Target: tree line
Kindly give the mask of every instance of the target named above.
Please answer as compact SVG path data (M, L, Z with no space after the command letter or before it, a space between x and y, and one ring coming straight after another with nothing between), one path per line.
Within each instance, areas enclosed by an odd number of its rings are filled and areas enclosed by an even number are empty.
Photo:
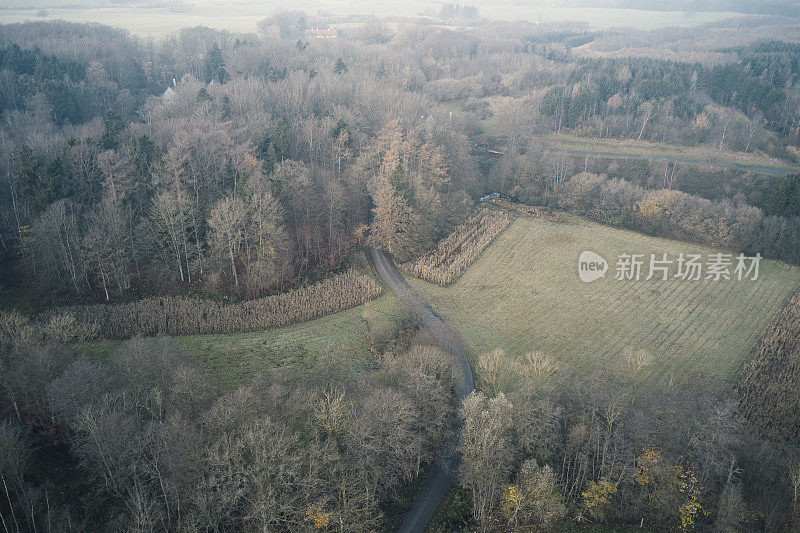
M541 114L548 119L556 131L567 129L620 138L646 139L695 144L711 144L715 149L730 148L748 152L757 145L766 148L762 130L766 127L791 135L797 123L790 124L782 110L791 97L784 90L796 76L790 66L788 75L782 69L771 78L765 75L766 66L759 65L754 55L743 51L740 63L706 67L698 63L680 62L646 58L583 59L578 61L564 83L550 88L544 95L541 106ZM764 63L785 65L780 52L775 52L776 58L765 52L756 56Z
M451 499L448 526L480 531L500 531L516 528L565 529L576 523L587 525L612 524L672 531L705 530L726 531L791 530L799 520L797 448L767 441L752 432L733 398L718 385L697 374L680 383L637 386L653 359L646 352L629 347L603 371L580 375L561 366L545 354L535 352L517 357L498 350L480 356L476 369L480 390L466 399L458 411L463 425L458 446L463 459L459 472L460 497Z
M563 156L552 154L530 154L522 155L510 153L492 170L500 174L495 179L500 191L527 204L553 207L578 214L604 224L635 230L658 236L721 247L785 261L796 264L800 261L800 219L792 215L793 196L784 194L797 179L790 176L773 184L774 192L767 193L778 202L767 213L748 204L740 198L711 200L665 187L647 188L610 175L576 171L572 161Z

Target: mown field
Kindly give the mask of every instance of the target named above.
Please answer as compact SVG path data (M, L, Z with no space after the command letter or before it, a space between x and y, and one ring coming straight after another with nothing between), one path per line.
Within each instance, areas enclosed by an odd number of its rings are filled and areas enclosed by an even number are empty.
M328 350L336 351L351 356L355 364L371 364L365 336L367 329L365 317L372 323L383 318L391 316L395 311L393 295L387 294L365 304L307 322L260 332L234 334L178 336L173 338L183 352L195 358L200 369L209 374L222 389L227 390L248 382L258 374L271 372L280 368L293 367L302 371L312 366L319 355ZM94 358L102 360L111 357L123 341L97 341L78 347Z
M560 364L579 369L613 368L624 363L624 349L645 349L653 355L653 362L642 375L648 381L680 380L698 368L716 378L734 382L742 362L748 358L763 332L800 282L800 270L778 262L762 260L759 281L722 281L644 280L648 269L644 267L642 281L616 281L613 272L617 256L623 253L660 254L666 252L675 260L680 252L707 254L715 250L602 226L566 215L561 221L519 218L510 225L452 287L444 288L418 281L414 283L429 294L436 308L462 332L474 363L482 353L501 347L512 357L519 357L536 349L556 359ZM610 264L606 277L592 283L581 282L577 270L578 255L586 249L601 254Z

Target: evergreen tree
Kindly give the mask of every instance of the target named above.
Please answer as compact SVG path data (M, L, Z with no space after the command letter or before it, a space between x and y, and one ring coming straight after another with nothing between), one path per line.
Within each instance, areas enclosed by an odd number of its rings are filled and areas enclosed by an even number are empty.
M100 140L101 147L105 149L113 149L117 147L119 134L125 129L125 123L119 113L112 109L106 111L104 118L104 130Z
M204 63L204 81L207 83L214 81L221 83L225 83L229 78L226 68L221 49L215 44L207 54Z
M198 92L196 99L198 103L204 103L202 102L212 101L213 99L209 93L208 92L206 87L202 87Z
M222 100L222 107L221 116L222 120L229 120L231 117L230 98L226 94Z
M61 190L61 182L59 173L55 171L55 166L28 146L23 146L15 152L13 157L14 171L14 177L21 201L32 213L37 213L59 197Z
M775 182L768 191L763 206L766 213L771 216L778 216L795 217L800 216L800 175L796 174L792 174Z

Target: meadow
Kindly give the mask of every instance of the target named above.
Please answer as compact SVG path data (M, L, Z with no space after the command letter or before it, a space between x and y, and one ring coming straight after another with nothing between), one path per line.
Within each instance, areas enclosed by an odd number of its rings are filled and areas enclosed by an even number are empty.
M211 380L223 390L229 390L247 383L259 374L266 374L282 368L294 368L302 372L314 365L318 357L329 350L350 356L356 365L369 365L373 362L366 340L367 325L392 316L395 312L394 297L389 293L377 299L361 305L307 322L258 332L229 334L177 336L173 338L180 350L195 359L199 369L210 376ZM109 360L124 340L90 342L77 348L97 360Z
M766 329L800 283L800 270L781 262L761 260L759 280L723 281L645 280L648 264L644 266L641 281L617 281L613 268L619 253L667 254L674 260L679 253L708 255L716 250L598 225L579 218L565 215L554 220L518 218L494 241L454 285L446 289L419 280L413 283L430 297L436 309L461 331L473 363L484 353L501 347L509 357L520 358L530 351L540 351L554 359L561 366L582 370L623 367L625 350L647 350L654 360L637 379L662 383L684 379L697 369L711 377L732 383ZM577 266L580 253L587 250L598 253L610 263L605 277L588 284L579 280Z
M728 150L713 150L706 147L694 147L645 141L587 138L570 135L551 134L536 137L534 145L553 150L576 151L601 154L608 153L619 154L623 156L651 158L666 158L685 159L716 163L751 166L755 166L772 169L797 172L798 168L778 158L762 153L751 153Z

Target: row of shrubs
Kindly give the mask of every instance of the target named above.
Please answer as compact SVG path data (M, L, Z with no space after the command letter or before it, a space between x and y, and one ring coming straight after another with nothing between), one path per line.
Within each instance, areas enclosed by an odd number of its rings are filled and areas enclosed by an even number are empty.
M800 265L800 217L767 216L758 208L745 203L726 200L713 201L678 191L666 189L658 190L647 189L623 180L589 173L580 173L554 188L533 180L515 190L517 198L526 203L560 209L589 218L600 223L634 230L656 236L699 243L752 254L760 253L765 257Z
M738 387L741 413L746 416L760 433L767 438L800 444L800 362L800 293L793 296L783 311L766 332L752 359L746 368Z
M412 262L406 263L402 267L405 272L422 279L444 286L452 284L480 255L487 246L509 225L510 221L508 214L492 209L482 208L448 236L437 244L436 248L425 255Z
M122 339L140 335L150 336L159 334L178 335L231 333L258 331L305 321L355 306L380 296L382 289L375 279L363 272L350 270L314 284L283 293L237 303L225 303L209 300L201 300L184 297L165 297L149 298L126 304L105 304L62 307L43 315L40 320L48 320L53 316L66 314L75 318L77 324L94 324L99 337L109 339Z
M0 312L0 351L6 351L12 354L19 354L27 347L39 345L63 344L87 342L97 336L97 325L93 323L78 323L72 315L65 313L49 315L46 320L33 320L12 310Z

